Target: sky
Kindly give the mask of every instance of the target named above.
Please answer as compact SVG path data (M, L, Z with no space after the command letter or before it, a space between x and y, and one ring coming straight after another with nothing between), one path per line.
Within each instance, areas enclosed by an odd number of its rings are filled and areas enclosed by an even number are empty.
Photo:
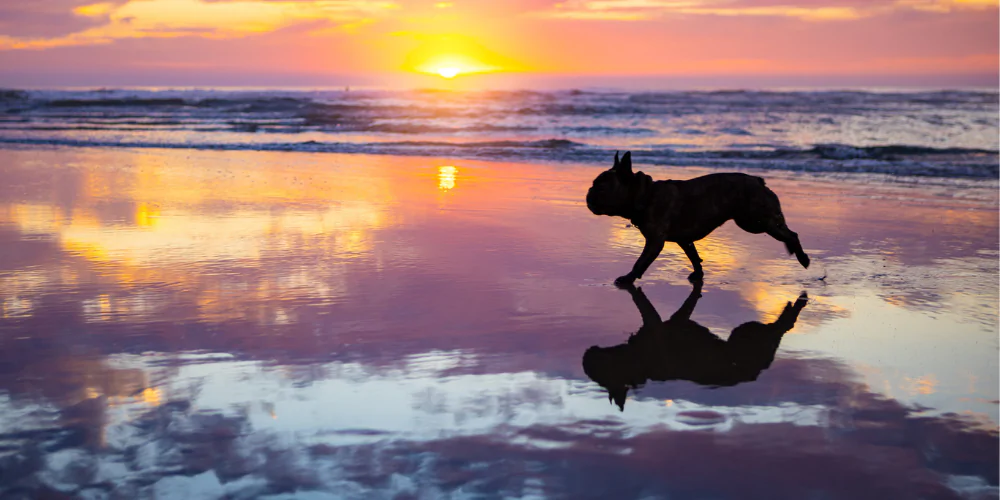
M354 86L397 87L439 85L498 87L569 87L573 86L704 87L895 86L998 87L998 0L308 0L4 0L0 7L0 85L30 87L97 86Z

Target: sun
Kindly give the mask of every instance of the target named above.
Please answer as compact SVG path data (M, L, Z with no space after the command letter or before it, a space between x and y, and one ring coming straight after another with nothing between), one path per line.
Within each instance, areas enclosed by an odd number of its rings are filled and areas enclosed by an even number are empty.
M461 54L445 53L443 54L436 54L428 56L424 62L413 69L418 72L440 76L445 79L453 79L460 76L497 71L498 68L484 63L474 58Z
M458 67L450 66L444 66L436 69L436 73L446 79L451 79L463 72Z
M469 75L513 70L514 65L509 61L485 48L472 38L458 35L427 35L418 37L420 44L407 55L402 69L424 74L435 75L448 80Z

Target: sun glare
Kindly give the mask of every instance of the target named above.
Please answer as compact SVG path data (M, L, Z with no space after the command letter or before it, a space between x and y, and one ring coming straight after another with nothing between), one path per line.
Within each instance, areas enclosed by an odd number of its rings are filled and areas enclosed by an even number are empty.
M509 61L485 48L472 38L456 35L446 35L444 36L422 36L420 45L407 55L403 68L415 72L438 76L449 80L462 76L511 70L515 67Z
M453 78L462 72L460 69L452 66L446 67L441 67L436 70L437 74L447 79Z
M449 54L437 54L428 56L422 64L416 65L413 69L418 72L429 74L437 75L446 79L452 79L458 76L497 71L497 67L484 63L478 59L466 55L458 54Z
M456 177L458 170L455 166L440 166L438 170L438 180L439 182L438 186L440 190L447 191L455 187Z

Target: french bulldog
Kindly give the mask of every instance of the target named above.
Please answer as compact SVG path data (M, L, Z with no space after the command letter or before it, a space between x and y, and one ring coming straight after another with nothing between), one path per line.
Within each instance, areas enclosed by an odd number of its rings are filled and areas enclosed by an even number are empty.
M689 258L694 269L688 279L693 283L703 281L702 261L694 244L731 219L743 230L754 234L765 233L784 243L788 252L795 255L802 266L808 268L810 260L800 244L797 234L789 229L785 222L777 195L766 186L763 178L740 173L715 173L684 181L668 180L656 181L642 172L632 172L631 152L626 152L620 161L616 152L613 167L597 176L586 196L587 207L593 214L625 217L646 237L643 251L629 273L616 279L615 285L621 287L631 284L642 276L659 254L667 241L677 243Z

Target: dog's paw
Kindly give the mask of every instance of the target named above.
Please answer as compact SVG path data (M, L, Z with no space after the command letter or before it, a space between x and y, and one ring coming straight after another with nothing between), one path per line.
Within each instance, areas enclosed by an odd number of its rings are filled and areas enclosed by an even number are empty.
M691 273L688 277L689 282L693 284L701 284L703 281L704 273L700 270Z
M808 302L808 295L804 290L800 295L795 301L794 306L799 309L803 308ZM793 304L789 303L790 307Z
M635 278L630 275L625 275L619 277L614 280L614 285L619 288L625 289L635 286L633 285Z

